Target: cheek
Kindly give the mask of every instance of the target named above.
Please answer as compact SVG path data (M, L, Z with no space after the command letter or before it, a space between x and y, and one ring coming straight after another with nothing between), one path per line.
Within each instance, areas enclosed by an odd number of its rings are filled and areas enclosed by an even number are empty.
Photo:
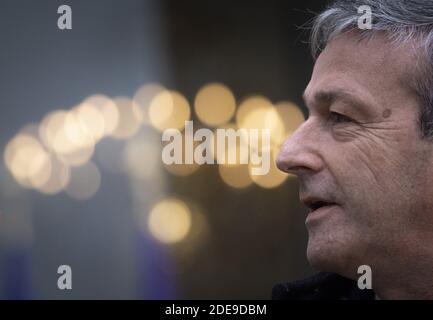
M381 189L385 192L389 192L395 184L395 180L401 175L407 166L407 162L402 154L405 154L394 146L372 141L354 141L350 143L340 144L339 148L334 148L334 152L329 156L331 169L335 171L337 175L343 178L341 182L345 184L359 186L365 188Z
M396 153L386 148L379 148L360 144L352 143L346 145L340 150L334 149L334 152L329 153L327 165L330 172L343 197L343 201L347 201L347 204L353 207L365 208L369 208L373 211L383 212L389 204L387 200L390 199L390 195L394 195L399 192L401 185L401 180L404 175L401 166L401 161Z
M404 226L408 224L414 212L420 204L422 195L425 191L419 181L426 179L422 177L424 171L422 162L407 156L416 154L414 147L398 148L383 147L353 143L344 147L344 151L335 149L333 153L328 153L327 166L341 195L346 214L350 224L356 229L363 230L366 234L375 234L380 237L394 234Z

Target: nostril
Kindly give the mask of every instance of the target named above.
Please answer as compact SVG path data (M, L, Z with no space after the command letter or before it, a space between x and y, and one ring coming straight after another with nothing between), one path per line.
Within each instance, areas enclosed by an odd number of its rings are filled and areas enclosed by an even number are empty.
M278 169L286 173L295 174L300 170L304 170L308 168L305 167L299 166L294 165L294 162L288 158L286 157L281 153L280 154L276 160L276 165Z
M324 164L322 159L316 152L310 151L300 150L297 152L290 152L282 151L277 158L276 163L277 166L281 171L299 176L304 173L310 172L318 172L322 169Z
M281 153L277 156L276 161L276 165L278 169L284 172L288 172L286 170L287 167L283 158L281 154Z
M319 154L318 142L303 135L306 131L305 130L301 131L298 130L289 138L288 138L282 146L276 160L276 165L281 171L299 176L305 173L317 172L321 170L324 164L322 158Z
M288 173L293 173L295 174L299 172L309 170L309 168L305 166L292 166L291 168L290 166L287 170Z

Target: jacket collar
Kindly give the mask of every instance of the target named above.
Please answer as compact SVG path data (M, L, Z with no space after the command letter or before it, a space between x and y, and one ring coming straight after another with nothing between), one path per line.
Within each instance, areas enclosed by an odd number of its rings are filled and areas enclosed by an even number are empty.
M277 300L375 300L375 294L373 290L365 289L363 290L359 289L356 282L334 273L325 273L323 272L306 279L284 284L279 284L273 287L272 294L272 299Z

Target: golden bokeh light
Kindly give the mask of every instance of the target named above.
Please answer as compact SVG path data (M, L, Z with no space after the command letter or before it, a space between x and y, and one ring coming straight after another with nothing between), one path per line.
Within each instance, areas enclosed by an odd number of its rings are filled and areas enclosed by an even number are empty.
M91 116L92 112L88 113L82 105L69 111L62 110L51 112L44 118L39 127L39 135L45 146L56 154L58 158L62 160L67 165L77 166L82 165L88 161L93 155L96 140L101 138L104 129L101 122L102 118L95 113ZM96 119L95 128L99 127L99 129L90 129L86 130L86 125L89 129L93 123L92 119ZM97 132L98 136L93 135ZM87 125L82 124L87 122Z
M5 148L4 155L3 153L4 162L11 173L13 173L12 170L12 166L13 160L19 150L21 146L32 145L36 144L39 142L35 138L29 135L25 134L19 134L9 141Z
M270 163L269 172L264 175L252 175L252 168L255 168L251 162L249 165L249 171L250 177L254 183L263 188L269 189L279 187L290 175L284 172L280 171L276 165L276 158L280 149L276 146L271 148L270 157Z
M103 115L101 111L98 107L93 104L87 103L82 103L77 107L76 114L78 122L84 134L92 138L95 143L101 139L105 134L106 131L105 126L105 120Z
M215 141L213 151L215 158L219 164L219 174L222 180L228 185L236 189L246 188L252 184L253 180L251 176L249 163L252 150L247 141L249 141L248 131L239 131L240 136L236 138L236 144L229 144L229 139L226 138L225 145L225 150L220 150L217 146L217 129L214 132ZM275 109L269 104L262 108L251 108L247 114L245 114L244 123L253 125L253 121L248 119L252 114L254 117L254 112L263 110L266 111L275 112ZM268 115L268 120L262 113L262 118L259 118L257 127L247 127L247 129L262 129L272 117ZM236 161L233 165L228 162L230 153L236 154ZM236 126L233 124L228 124L222 127L226 130L231 129L236 130ZM262 128L260 126L260 121L262 124ZM263 148L266 146L260 146Z
M191 112L189 104L186 98L178 92L165 90L166 91L159 92L152 100L149 109L149 119L153 127L162 132L167 129L183 129L186 121L190 119Z
M245 139L244 140L244 135L240 134L240 138L236 138L236 144L230 143L230 139L226 139L224 145L224 149L218 147L218 143L216 139L214 139L214 157L218 164L223 165L236 165L247 164L249 160L249 148L247 143Z
M304 115L300 108L295 104L291 102L287 101L283 101L276 104L275 106L278 113L284 124L285 132L285 138L289 137L305 120Z
M117 125L111 135L117 139L126 139L131 137L135 135L139 130L141 126L142 117L140 107L130 99L126 97L115 97L114 101L117 107L119 116L119 120Z
M247 163L242 165L219 165L219 174L221 178L225 183L231 187L238 189L246 188L252 184L252 180L249 174L249 169Z
M174 103L173 98L170 91L166 90L159 93L152 99L151 104L149 108L149 117L150 121L153 126L161 131L170 128L167 124L174 113Z
M106 96L101 94L96 94L98 95L93 95L89 97L84 100L83 105L89 105L94 107L99 112L102 117L104 125L104 135L109 135L113 133L117 126L119 121L119 111L116 105L113 100Z
M185 136L185 132L183 132L182 135L182 163L180 164L172 163L174 164L169 164L163 163L163 167L171 174L184 177L192 174L197 171L200 167L194 160L192 164L187 164L186 162L185 151L185 143L186 145ZM197 141L193 141L193 150L201 143ZM169 142L165 143L164 142L164 147L167 143Z
M48 180L42 185L37 189L41 192L49 195L53 195L58 193L64 190L69 181L70 177L70 168L66 164L61 161L54 155L50 155L51 168L51 172Z
M74 149L68 152L62 153L57 155L59 159L69 166L80 166L88 162L92 157L94 153L95 147L94 145L88 145L90 146L86 146Z
M197 171L200 167L198 164L194 163L192 164L172 164L170 165L164 164L164 168L170 173L177 176L188 176L192 174Z
M39 149L37 153L32 155L32 159L31 163L28 168L27 174L27 178L32 188L38 189L44 186L48 181L51 175L52 171L51 157L43 149Z
M22 186L30 188L39 188L47 182L51 173L51 163L49 155L45 150L40 142L34 136L20 133L11 140L5 148L4 157L5 164L17 182L21 184Z
M147 224L150 233L158 240L166 244L174 244L184 239L189 233L191 226L191 212L187 205L182 201L178 199L165 199L158 203L152 208L148 217Z
M195 104L194 102L195 111L198 117L204 124L215 127L225 124L231 119L234 114L236 106L236 101L234 96L230 89L223 84L215 83L211 83L200 89L195 98Z
M235 162L231 164L239 164L248 162L249 152L247 136L247 132L243 130L238 131L236 124L232 123L227 123L214 130L213 133L212 153L215 160L218 164L225 165L229 165L229 160L232 160L233 155L236 155ZM227 130L231 130L230 129L235 131L233 137L237 138L236 139L236 144L232 144L231 138L228 137L229 133ZM219 129L223 129L222 134L218 136ZM221 147L221 144L224 144L224 148Z
M99 170L97 166L92 162L85 163L85 165L71 169L71 176L69 181L65 188L66 193L71 197L77 200L86 200L90 198L96 194L100 187L101 179L101 175Z
M273 105L271 101L265 97L256 95L258 96L252 96L244 100L239 106L236 113L236 124L238 128L243 128L245 119L249 114L255 110L262 109L266 109L273 108Z
M67 148L60 149L58 146L55 150L60 154L69 153L79 148L88 147L94 145L96 141L95 137L87 131L85 127L82 123L80 114L82 108L78 107L73 109L67 113L62 126L57 133L58 137L62 137L62 140L58 141L67 145ZM62 134L65 134L65 137L63 138ZM68 146L72 143L72 147Z
M77 146L71 139L71 132L73 132L72 128L73 129L80 128L77 126L73 126L71 125L68 129L65 125L69 115L70 115L68 111L64 110L56 110L49 113L42 121L40 125L39 130L40 139L48 149L53 151L56 153L67 153L73 151ZM81 132L79 129L77 131Z
M154 83L150 83L142 86L137 90L133 98L134 103L140 108L142 117L141 116L142 123L146 124L150 124L149 115L149 111L151 103L155 96L161 92L166 91L166 88L161 85Z
M185 202L189 208L191 213L191 226L187 236L183 241L181 245L176 247L176 268L174 269L168 265L164 266L164 272L168 274L177 275L184 273L196 262L196 257L202 250L206 250L206 245L211 234L210 230L209 222L207 218L209 216L205 209L194 202Z
M268 108L259 108L251 110L248 114L246 114L241 124L241 128L248 130L258 129L258 142L260 146L262 142L262 134L264 130L268 129L270 133L270 143L273 145L279 145L284 142L285 134L285 129L284 124L280 116L277 111L273 106ZM254 146L253 140L249 139L250 146Z

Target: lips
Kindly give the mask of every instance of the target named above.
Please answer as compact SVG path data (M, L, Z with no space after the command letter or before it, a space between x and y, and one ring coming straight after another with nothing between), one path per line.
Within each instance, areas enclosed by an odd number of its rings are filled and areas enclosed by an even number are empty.
M304 205L310 209L305 222L307 226L311 226L322 220L326 216L332 213L335 213L335 210L339 208L339 204L338 204L329 198L326 197L309 196L300 198Z
M338 204L325 198L318 197L314 197L310 196L311 197L305 197L301 200L304 205L310 209L310 213L322 208L333 206Z

